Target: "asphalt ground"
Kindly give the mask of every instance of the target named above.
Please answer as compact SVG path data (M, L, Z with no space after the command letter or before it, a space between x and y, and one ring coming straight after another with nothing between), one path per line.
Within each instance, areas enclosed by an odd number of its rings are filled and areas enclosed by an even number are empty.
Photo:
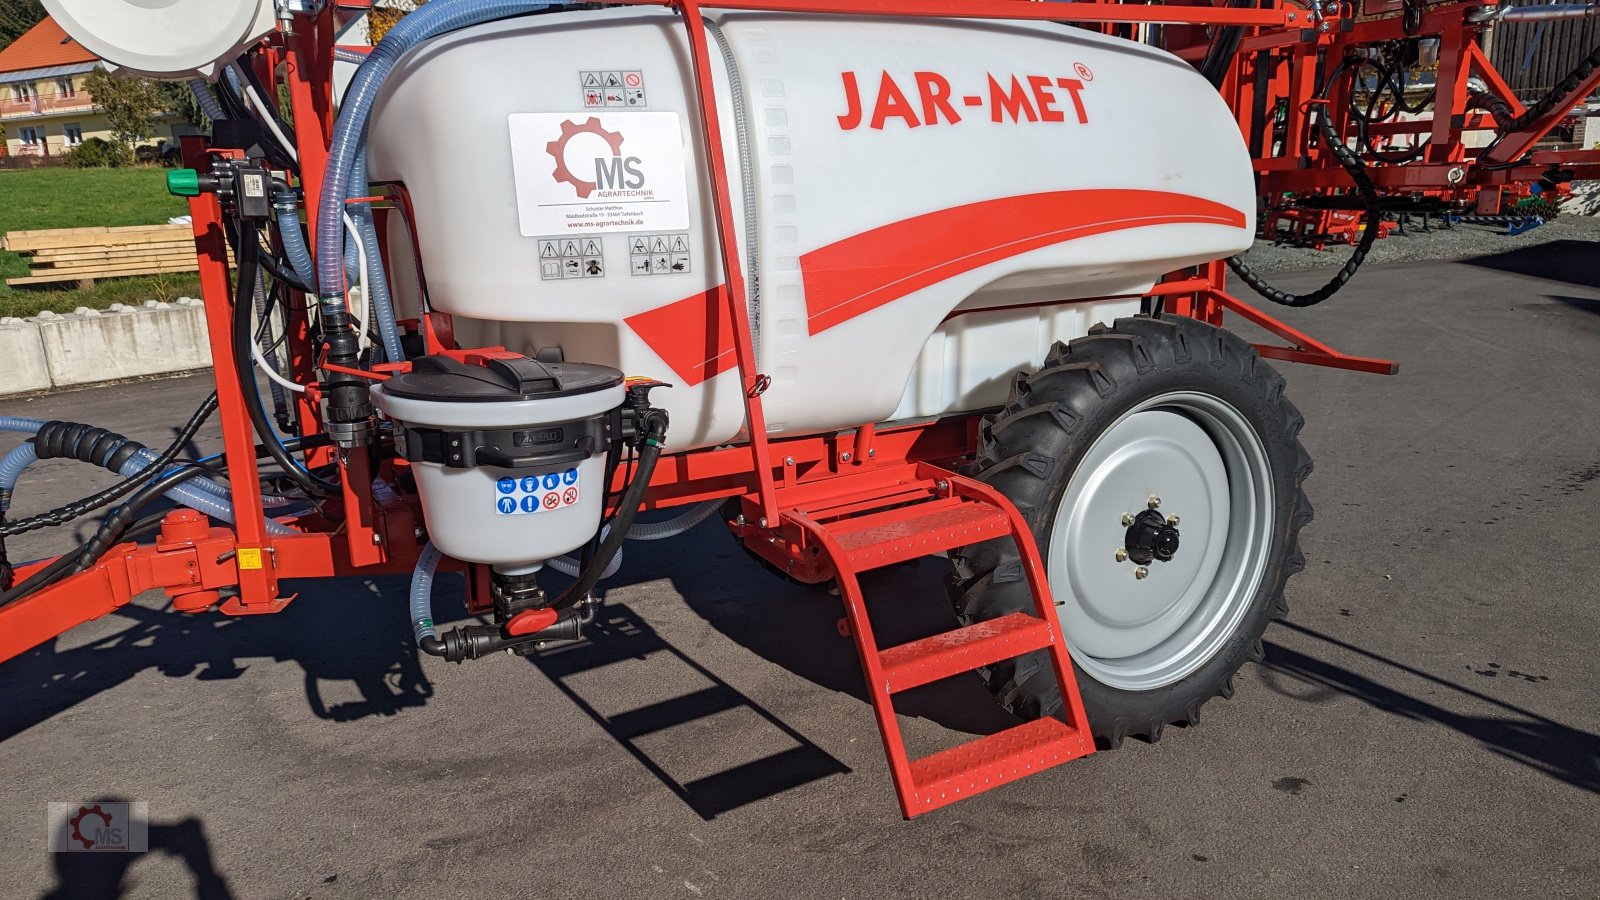
M1344 350L1400 360L1396 378L1284 365L1317 467L1308 487L1318 515L1302 536L1309 566L1289 587L1291 620L1268 631L1265 663L1244 668L1235 698L1204 706L1202 724L1071 763L910 822L901 821L850 643L836 635L837 599L768 576L711 522L675 542L631 545L594 645L532 660L502 656L457 667L417 655L408 644L404 579L307 582L284 614L246 619L172 614L152 595L0 667L0 895L11 897L1113 897L1593 897L1600 893L1600 672L1592 662L1600 627L1594 538L1600 469L1600 244L1562 242L1472 261L1372 267L1323 308L1281 314ZM0 403L0 414L84 419L163 445L209 387L193 377ZM143 856L50 855L44 848L47 800L143 799L156 823ZM907 695L901 722L920 751L1007 725L972 675ZM937 560L868 580L883 638L896 642L951 625ZM16 511L35 511L104 481L56 462L28 473ZM439 617L459 617L459 582L444 579ZM64 536L12 542L20 559L60 546ZM1278 276L1288 288L1311 288L1326 273Z

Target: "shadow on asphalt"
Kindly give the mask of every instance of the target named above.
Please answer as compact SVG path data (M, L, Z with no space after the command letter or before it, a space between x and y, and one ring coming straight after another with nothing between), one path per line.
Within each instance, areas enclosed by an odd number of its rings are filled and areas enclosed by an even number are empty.
M535 653L529 659L566 696L703 819L710 820L720 814L850 769L782 720L677 648L625 605L608 605L590 628L588 640ZM743 764L685 782L672 775L673 761L659 749L653 752L640 745L641 738L741 709L755 713L791 747ZM632 660L651 660L658 675L677 683L686 675L698 689L648 705L606 715L573 684L572 676ZM662 661L680 672L660 673Z
M231 900L234 896L226 879L216 868L202 822L194 817L171 823L150 822L148 832L148 853L54 853L52 861L58 884L41 896L41 900L109 900L125 896L133 886L128 881L129 870L152 853L177 857L188 867L194 878L194 897L198 900ZM121 797L100 798L96 802L123 802Z
M314 580L288 585L303 595L277 616L232 619L212 614L192 616L128 605L115 614L133 623L120 632L79 645L58 639L5 664L6 703L0 710L0 740L5 740L147 670L204 680L237 678L255 658L294 663L302 668L310 713L332 723L395 715L433 699L402 608L408 585L405 578ZM610 603L584 643L539 652L529 661L698 814L708 819L732 809L848 769L797 730L665 638L629 605ZM836 631L842 605L823 588L789 583L749 561L714 521L678 541L630 545L627 564L608 590L666 579L691 610L724 637L782 670L858 700L861 735L876 732L853 642ZM1406 718L1444 725L1480 742L1485 748L1575 786L1600 794L1600 738L1303 627L1285 624L1291 630L1498 708L1509 715L1480 716L1457 713L1306 653L1270 643L1264 666L1274 690L1306 702L1326 702L1336 691ZM939 560L869 574L862 580L881 646L891 646L955 627ZM663 740L647 738L736 709L758 716L785 750L705 777L681 781L662 754ZM967 734L987 734L1012 726L1016 720L997 707L975 673L952 678L897 697L897 711ZM669 700L638 706L613 689L606 698L627 711L607 712L569 679L623 660L655 657L697 683L697 688ZM441 576L435 603L438 622L464 619L459 576ZM332 705L324 700L324 684L353 684L361 699ZM687 737L668 742L679 756L710 749ZM1273 678L1277 674L1322 689L1309 696Z
M1522 708L1347 643L1304 626L1280 622L1287 629L1500 709L1510 715L1478 716L1460 713L1381 684L1369 677L1268 641L1263 668L1324 690L1311 694L1289 688L1270 676L1264 680L1274 692L1304 703L1326 703L1338 694L1354 697L1379 709L1414 721L1438 723L1478 741L1491 752L1518 762L1565 783L1595 793L1600 793L1600 736L1575 729Z
M6 702L0 710L0 740L5 740L86 700L152 669L168 677L225 680L239 677L256 658L295 663L303 670L307 704L315 716L337 723L393 714L426 703L434 692L422 672L403 611L406 581L390 578L368 580L346 579L288 584L286 590L302 589L302 596L277 615L234 619L217 614L188 615L130 604L120 608L114 616L134 623L115 634L77 645L70 636L46 643L5 664ZM362 699L330 705L323 700L323 684L342 681L355 685ZM464 616L458 602L453 610L441 597L440 609L445 615ZM350 640L357 629L363 639Z
M1597 247L1594 242L1574 240L1562 240L1490 255L1464 259L1463 263L1537 278L1561 281L1593 288L1600 288L1600 267L1593 264Z
M1545 295L1550 299L1576 310L1593 314L1600 314L1600 299L1575 297L1559 295Z

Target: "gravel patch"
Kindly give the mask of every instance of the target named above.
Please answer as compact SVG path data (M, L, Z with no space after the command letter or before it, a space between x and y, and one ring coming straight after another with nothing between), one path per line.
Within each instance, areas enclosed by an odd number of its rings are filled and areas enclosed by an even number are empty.
M1409 226L1405 235L1397 231L1376 242L1364 264L1427 260L1444 260L1489 255L1559 241L1579 241L1591 244L1600 252L1600 217L1564 214L1555 220L1516 236L1506 236L1504 226L1459 225L1449 228L1434 227L1428 232ZM1341 267L1348 260L1352 247L1342 244L1331 244L1324 251L1271 243L1258 240L1246 256L1245 262L1258 273Z

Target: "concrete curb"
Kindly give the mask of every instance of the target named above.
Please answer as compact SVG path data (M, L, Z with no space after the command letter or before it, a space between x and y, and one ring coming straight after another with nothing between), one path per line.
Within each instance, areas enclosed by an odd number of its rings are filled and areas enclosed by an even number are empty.
M117 303L104 312L81 307L69 316L47 312L25 319L0 319L0 397L201 369L212 365L203 301L183 297L171 304L151 300L136 308Z

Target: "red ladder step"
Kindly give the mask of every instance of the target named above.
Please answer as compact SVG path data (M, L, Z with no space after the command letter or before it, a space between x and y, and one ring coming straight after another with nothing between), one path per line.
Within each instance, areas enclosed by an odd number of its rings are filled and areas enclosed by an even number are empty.
M1004 512L991 506L951 497L883 511L828 523L827 528L847 556L850 567L857 572L883 567L1010 534L1010 524Z
M839 503L809 511L798 505L786 509L783 517L812 537L831 562L860 659L903 813L909 818L1093 752L1093 744L1036 543L1023 518L1003 495L986 485L934 466L918 463L912 480L886 471L877 499L858 490L846 506L874 511L842 516ZM857 575L861 572L999 537L1010 537L1017 545L1034 604L1033 614L1020 612L879 651ZM1065 720L1043 718L915 760L908 758L893 703L893 694L1040 649L1048 652L1052 672L1062 690ZM912 486L926 498L910 502L905 499Z
M1087 735L1054 718L1045 717L912 761L910 765L912 788L906 804L910 815L926 812L1088 754L1093 749Z
M891 695L1026 653L1050 647L1052 640L1051 626L1043 620L1024 613L1015 613L893 647L879 654L886 688Z

